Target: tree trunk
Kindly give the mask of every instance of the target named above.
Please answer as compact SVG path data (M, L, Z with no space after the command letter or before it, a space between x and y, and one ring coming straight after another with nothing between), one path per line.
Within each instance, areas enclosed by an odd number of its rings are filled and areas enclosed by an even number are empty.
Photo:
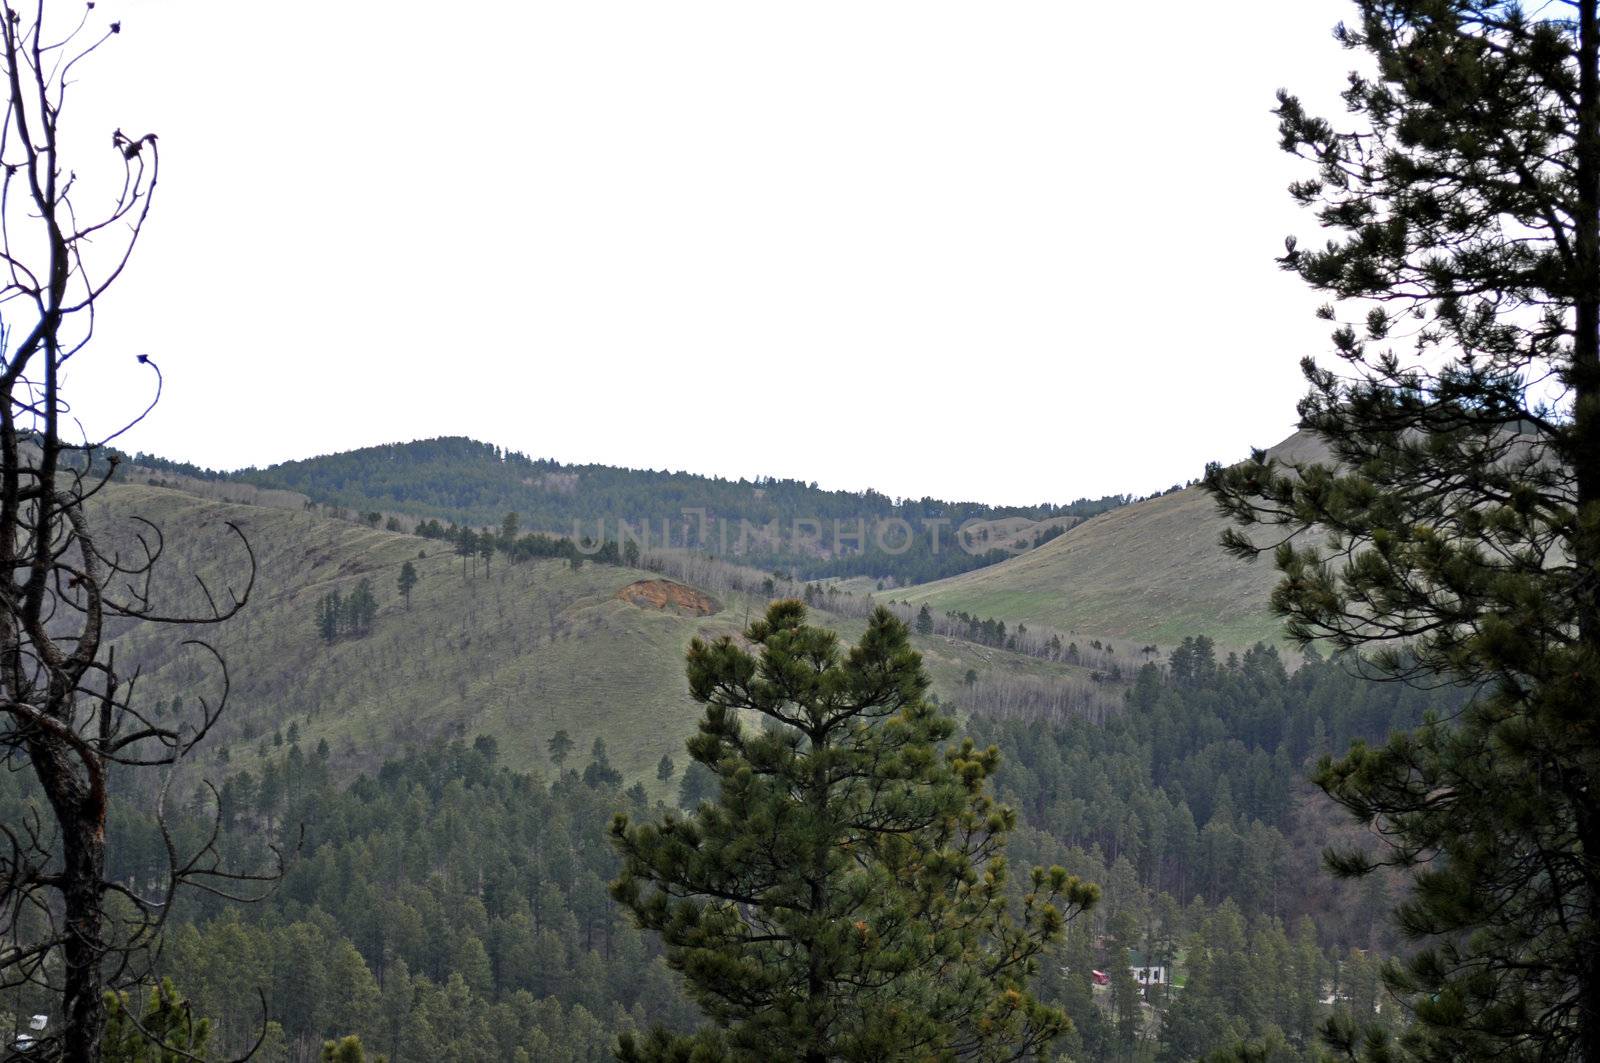
M1577 617L1582 656L1575 679L1581 688L1573 692L1578 704L1600 704L1600 564L1600 18L1596 18L1600 0L1579 0L1579 99L1576 144L1577 205L1574 240L1576 262L1573 361L1571 381L1574 392L1574 439L1570 454L1577 487L1578 525L1573 558L1578 570ZM1600 941L1588 949L1578 977L1580 1057L1587 1063L1600 1063ZM1592 806L1600 789L1600 779L1590 779L1576 799L1581 807L1578 815L1579 841L1590 862L1600 858L1600 813ZM1588 911L1600 909L1600 886L1589 875ZM1600 741L1600 719L1586 720L1589 743Z
M100 768L92 753L84 753L87 781L79 776L72 763L79 755L65 740L45 735L29 742L29 755L43 789L62 828L62 861L60 872L63 930L63 1054L63 1063L98 1063L105 1017L102 1006L103 913L101 905L105 866L105 793Z
M821 1021L827 1012L827 984L823 974L823 959L820 942L814 940L809 943L807 993L813 1024L812 1039L803 1056L804 1063L826 1063L826 1029ZM827 750L828 737L825 731L818 729L807 732L813 760L810 802L815 821L810 828L816 833L827 817L830 794L825 769L817 766L817 758ZM812 854L809 882L809 915L815 919L825 910L827 869L832 840L813 834L813 841L816 846Z
M64 989L63 1000L65 1031L63 1060L67 1063L96 1063L100 1057L100 1045L105 1019L102 1003L101 937L103 926L99 885L104 871L105 853L102 828L67 835L64 847L64 874L69 878L63 894L68 935L64 950Z

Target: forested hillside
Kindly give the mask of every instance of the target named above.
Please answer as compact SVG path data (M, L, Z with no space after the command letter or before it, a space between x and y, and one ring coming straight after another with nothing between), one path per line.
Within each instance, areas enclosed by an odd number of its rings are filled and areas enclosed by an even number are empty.
M130 463L147 473L253 485L266 489L300 493L319 504L359 514L375 512L498 530L506 513L517 512L522 529L614 540L629 534L646 537L646 546L687 548L734 556L761 567L780 567L803 578L865 576L913 584L993 563L1044 541L1083 520L1126 503L1127 495L1013 507L925 498L896 500L875 491L831 491L794 479L731 480L688 473L558 463L459 437L373 447L227 474L140 454ZM962 543L955 536L964 524L969 528Z
M613 769L606 751L631 740L625 726L576 748L565 770L528 775L503 767L495 737L432 743L343 785L329 768L327 748L298 738L222 778L220 809L204 788L183 794L179 841L192 842L215 810L223 819L225 857L237 866L262 861L268 842L301 849L280 887L263 903L243 906L193 894L178 914L161 966L217 1025L217 1046L232 1052L248 1046L258 1031L255 989L263 991L272 1027L263 1059L314 1059L324 1038L353 1032L394 1060L604 1060L618 1031L663 1023L684 1030L698 1022L652 940L628 926L604 890L617 865L603 834L614 809L642 810L652 798ZM1284 1034L1288 1060L1311 1059L1315 1023L1335 1008L1390 1016L1376 983L1375 958L1390 948L1382 892L1337 890L1313 871L1329 818L1307 799L1303 766L1321 749L1414 720L1426 705L1449 705L1451 694L1367 683L1338 662L1310 663L1291 676L1268 648L1219 662L1203 638L1184 645L1163 666L1147 665L1112 719L969 716L968 732L1004 750L1000 786L1025 823L1010 853L1016 865L1056 862L1101 884L1106 899L1090 918L1077 921L1045 967L1044 992L1067 1007L1077 1026L1072 1059L1190 1061L1242 1038ZM124 806L115 819L114 872L125 882L139 882L158 871L165 853L149 816ZM678 754L655 792L692 802L699 786ZM1166 966L1180 987L1143 990L1132 981L1132 966ZM2 782L6 819L16 816L21 776Z
M296 508L226 503L167 488L114 484L96 516L126 536L137 514L167 529L169 607L238 582L242 558L228 523L246 533L259 566L251 607L216 640L230 673L230 704L204 759L182 777L182 839L194 839L212 812L222 817L224 854L234 865L259 866L269 843L300 851L281 887L255 906L194 897L182 911L162 967L216 1024L218 1045L237 1051L255 1035L248 987L265 991L273 1027L265 1059L313 1059L324 1038L353 1032L394 1059L606 1059L620 1030L696 1024L654 942L626 925L604 890L617 868L602 833L612 811L699 800L716 784L683 751L698 716L684 685L683 654L690 638L736 633L776 595L803 593L821 622L855 638L872 598L708 562L663 574L613 548L586 559L567 542L533 536L475 549ZM1357 895L1320 876L1317 851L1343 829L1305 784L1309 762L1358 738L1378 738L1452 696L1362 681L1342 664L1316 661L1289 670L1273 648L1221 654L1202 636L1167 649L1058 640L1015 623L952 624L897 605L923 652L939 699L956 710L970 735L1003 751L999 790L1022 814L1011 857L1017 865L1058 863L1104 888L1105 903L1070 931L1042 978L1048 997L1065 1004L1077 1025L1074 1059L1179 1061L1277 1030L1309 1061L1314 1024L1331 1009L1376 997L1374 959L1395 946L1381 926L1382 891ZM173 714L215 682L183 637L134 625L119 633L119 653L143 666L142 695ZM131 883L153 874L162 852L148 816L152 779L130 771L119 785L117 873ZM1179 989L1129 985L1131 968L1164 965Z

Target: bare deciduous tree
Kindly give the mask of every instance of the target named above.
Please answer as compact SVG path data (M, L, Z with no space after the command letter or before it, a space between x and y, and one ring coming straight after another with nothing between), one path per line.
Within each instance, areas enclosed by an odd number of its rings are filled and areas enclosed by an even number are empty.
M121 30L118 22L92 29L93 3L70 33L49 36L42 1L27 15L5 5L0 20L6 112L0 135L0 586L0 756L12 770L31 771L37 794L24 821L0 824L0 988L32 984L60 995L60 1020L29 1055L80 1061L99 1059L104 991L144 980L175 892L186 883L224 893L243 877L225 873L209 840L196 854L180 853L166 828L167 867L161 883L120 882L107 879L108 778L115 769L170 772L210 731L226 704L227 671L208 643L192 643L216 667L217 691L188 699L189 713L160 720L141 711L133 696L138 676L119 673L106 626L127 621L190 626L222 622L242 608L255 578L254 555L237 527L242 587L216 594L201 582L202 616L173 616L153 596L165 544L159 528L141 521L133 556L110 549L88 517L86 503L107 487L117 465L101 448L147 415L160 393L160 374L144 354L153 375L151 404L111 436L94 439L75 423L61 388L63 369L93 338L97 302L124 271L147 220L160 166L156 136L111 133L105 163L122 169L121 183L102 210L82 215L72 201L78 175L64 157L58 135L67 90L92 55ZM155 811L163 816L165 781Z

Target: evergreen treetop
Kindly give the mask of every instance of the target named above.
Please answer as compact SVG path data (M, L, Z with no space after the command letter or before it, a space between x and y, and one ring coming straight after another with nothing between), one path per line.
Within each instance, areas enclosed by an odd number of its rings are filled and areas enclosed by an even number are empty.
M1303 363L1311 389L1300 405L1301 425L1326 445L1331 461L1278 461L1261 452L1235 468L1210 467L1206 481L1224 511L1244 526L1268 529L1268 542L1231 531L1226 543L1244 558L1272 551L1284 578L1271 599L1295 639L1363 651L1387 676L1459 684L1477 695L1464 710L1321 764L1316 781L1389 844L1385 852L1338 852L1329 861L1339 874L1364 875L1387 863L1415 871L1413 895L1397 912L1400 929L1422 946L1387 978L1419 1019L1404 1045L1418 1059L1600 1059L1600 468L1600 21L1595 0L1528 6L1485 0L1358 0L1359 22L1336 31L1344 46L1367 53L1372 72L1352 74L1344 95L1350 128L1337 128L1282 92L1278 112L1283 146L1315 169L1290 190L1333 238L1307 251L1290 238L1281 264L1330 297L1334 367ZM1351 1055L1368 1051L1358 1030L1341 1029L1333 1040Z
M902 622L880 608L859 644L842 652L834 633L807 624L802 604L785 600L745 633L759 658L730 638L692 644L687 667L691 694L707 708L689 754L718 777L718 794L689 813L638 826L618 815L612 835L624 863L612 895L665 942L669 962L686 975L692 997L720 1029L692 1039L658 1033L643 1042L624 1037L619 1056L626 1060L696 1058L791 1060L946 1058L1010 1059L1041 1050L1069 1026L1063 1012L1037 1002L1027 988L1039 951L1061 934L1065 919L1093 905L1099 891L1058 868L1034 870L1025 891L1012 891L1002 850L1016 814L992 800L987 784L999 761L995 748L979 749L969 740L947 747L956 725L924 698L929 682Z

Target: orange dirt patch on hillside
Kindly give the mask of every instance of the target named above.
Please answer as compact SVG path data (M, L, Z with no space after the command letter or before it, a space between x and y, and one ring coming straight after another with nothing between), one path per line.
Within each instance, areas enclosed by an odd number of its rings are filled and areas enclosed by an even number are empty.
M706 616L718 612L721 607L714 599L699 591L681 584L666 580L641 580L623 587L616 594L616 598L641 607L669 610L685 615Z

